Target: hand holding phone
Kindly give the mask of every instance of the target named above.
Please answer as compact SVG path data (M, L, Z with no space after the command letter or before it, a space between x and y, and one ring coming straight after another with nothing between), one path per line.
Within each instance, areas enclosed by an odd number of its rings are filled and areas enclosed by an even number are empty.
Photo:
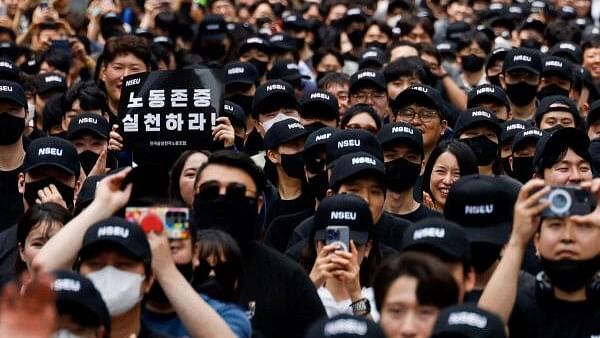
M326 226L326 245L334 244L339 246L339 250L347 252L350 252L350 230L348 226Z

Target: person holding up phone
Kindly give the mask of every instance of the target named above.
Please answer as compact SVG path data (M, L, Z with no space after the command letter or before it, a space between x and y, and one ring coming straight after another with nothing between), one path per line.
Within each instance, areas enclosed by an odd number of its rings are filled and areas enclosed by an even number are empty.
M326 198L320 203L315 215L315 228L313 234L314 240L308 242L303 260L314 260L310 276L329 317L341 314L351 314L378 320L379 315L374 306L373 292L369 280L381 258L378 245L373 239L373 223L368 204L358 196L352 195L335 195Z
M512 337L592 337L600 333L599 279L600 263L600 206L596 206L592 211L589 203L587 215L574 215L571 209L567 215L545 217L547 210L552 209L552 200L544 197L554 189L545 185L543 180L533 179L523 186L515 204L512 233L499 264L483 292L478 305L499 315L508 327ZM518 285L517 280L528 242L533 239L542 269L535 282L528 285ZM600 198L600 179L581 183L581 188L590 190L596 198Z

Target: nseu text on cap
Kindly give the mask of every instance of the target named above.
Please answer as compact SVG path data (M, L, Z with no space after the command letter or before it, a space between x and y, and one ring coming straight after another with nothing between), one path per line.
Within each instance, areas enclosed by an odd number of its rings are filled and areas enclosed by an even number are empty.
M304 338L386 338L381 328L374 322L364 318L348 315L350 314L342 314L329 318L326 317L314 322L308 330Z
M26 172L44 166L53 166L63 170L72 175L79 176L80 172L80 164L76 148L72 143L62 138L49 136L35 139L31 141L26 151L23 167L23 171Z

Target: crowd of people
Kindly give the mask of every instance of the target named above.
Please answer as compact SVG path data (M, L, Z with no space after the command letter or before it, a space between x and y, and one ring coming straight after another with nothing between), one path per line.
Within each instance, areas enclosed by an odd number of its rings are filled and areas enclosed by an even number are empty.
M592 0L95 0L0 0L0 337L33 338L260 337L517 338L600 338L600 148L600 1ZM212 130L184 135L212 139L201 147L173 147L158 151L134 147L123 119L135 96L123 97L126 77L149 72L196 72L200 69L216 74L209 86L220 89Z

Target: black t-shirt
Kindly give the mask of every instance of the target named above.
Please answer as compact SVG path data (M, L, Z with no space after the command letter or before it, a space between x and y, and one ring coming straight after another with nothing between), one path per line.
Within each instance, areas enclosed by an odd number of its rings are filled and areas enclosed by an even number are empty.
M136 337L141 338L172 338L172 336L167 335L163 333L161 333L154 331L149 328L142 322L142 323L139 335Z
M271 222L267 229L264 240L265 244L283 253L286 249L291 235L296 227L304 220L314 215L314 208L312 209L307 209L293 214L278 216Z
M240 285L240 305L250 312L253 329L267 338L278 338L282 337L299 338L304 337L304 333L311 323L325 315L326 313L314 286L301 266L273 249L262 244L255 242L243 251L244 263L244 272Z
M519 288L516 301L508 325L511 338L581 338L600 337L600 298L596 295L584 301L574 302L563 301L555 298L551 290L541 291L535 281L525 287Z
M18 190L18 177L23 168L20 167L11 171L0 171L0 231L4 230L18 222L24 212L24 208L21 195Z
M413 223L417 222L423 219L433 217L437 217L442 218L443 216L441 213L429 208L422 204L420 204L418 208L414 211L407 214L402 215L396 214L392 214L395 216Z
M518 278L517 293L517 297L521 297L518 295L523 293L522 290L526 289L535 283L535 277L527 272L525 271L520 271ZM483 289L477 289L465 293L463 301L465 303L472 303L477 304L479 301L483 292Z
M17 225L13 225L6 230L0 232L0 290L5 283L15 279L15 266L18 252L17 247Z
M267 224L269 224L275 219L280 216L291 215L303 211L310 210L314 210L315 200L313 196L309 193L308 193L306 188L303 188L303 192L298 198L291 200L283 200L279 198L273 201L273 205L269 209L267 216Z

